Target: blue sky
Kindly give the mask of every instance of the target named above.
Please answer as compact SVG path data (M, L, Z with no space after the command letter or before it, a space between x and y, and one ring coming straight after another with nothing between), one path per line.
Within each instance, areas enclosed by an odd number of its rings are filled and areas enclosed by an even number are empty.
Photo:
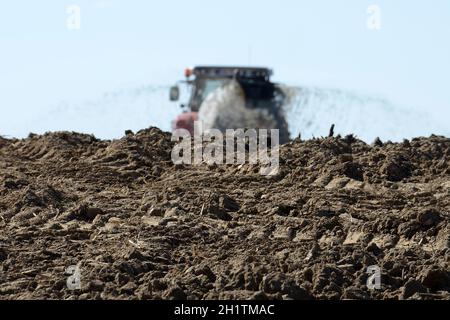
M105 0L49 0L35 1L15 0L1 3L0 8L0 94L1 126L21 126L18 114L36 114L60 102L91 98L108 91L134 86L170 84L181 78L184 67L198 64L259 65L273 67L277 81L295 85L310 85L346 89L383 96L403 106L424 111L441 120L450 117L450 1L446 0L344 0L287 1L241 0L216 1L196 0L185 1ZM66 28L66 7L72 3L81 7L81 30L71 31ZM369 30L366 25L368 5L377 4L381 10L381 31Z

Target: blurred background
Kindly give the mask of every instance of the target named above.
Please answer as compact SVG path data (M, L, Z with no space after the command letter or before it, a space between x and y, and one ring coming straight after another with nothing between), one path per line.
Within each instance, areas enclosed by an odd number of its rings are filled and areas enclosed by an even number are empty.
M336 123L335 133L353 133L370 143L377 135L383 139L397 140L434 133L449 136L450 102L450 2L446 0L377 0L314 0L247 0L212 1L200 0L183 1L107 0L55 0L33 1L18 0L2 2L0 13L0 135L8 137L26 137L30 132L39 133L58 130L71 130L94 134L100 138L119 138L126 129L137 130L150 126L157 126L164 130L170 130L170 122L180 111L179 105L168 101L168 87L183 77L184 68L198 65L234 65L267 66L274 70L274 80L298 89L298 96L286 110L293 137L300 133L304 138L326 135L331 124ZM70 27L73 6L80 9L79 28ZM378 28L371 28L369 23L374 17L373 6L378 9Z

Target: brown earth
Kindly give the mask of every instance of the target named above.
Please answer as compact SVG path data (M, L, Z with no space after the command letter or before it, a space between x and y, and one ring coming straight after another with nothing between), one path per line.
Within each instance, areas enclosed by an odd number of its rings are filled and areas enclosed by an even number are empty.
M207 299L214 298L265 299L450 299L450 139L436 136L397 143L376 142L371 146L350 136L302 141L296 140L280 147L280 174L270 177L260 176L257 166L173 166L170 157L171 148L170 135L154 127L113 141L101 141L89 135L62 132L31 136L22 140L0 138L0 299L135 299ZM69 290L66 285L66 267L77 264L81 266L81 290ZM369 290L366 285L368 267L373 265L381 267L381 290Z

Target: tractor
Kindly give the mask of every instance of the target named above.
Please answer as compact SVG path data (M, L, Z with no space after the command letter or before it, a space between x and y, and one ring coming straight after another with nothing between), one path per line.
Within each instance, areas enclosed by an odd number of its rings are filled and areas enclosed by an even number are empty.
M282 106L285 100L285 95L279 85L269 81L273 71L267 68L243 67L198 66L192 69L185 69L185 80L179 83L189 86L190 96L187 104L182 104L183 112L172 123L172 130L185 129L193 134L195 121L201 121L207 130L214 128L224 131L228 129L279 129L279 143L286 143L289 139L289 132ZM170 88L170 101L178 101L180 96L180 88L178 84Z

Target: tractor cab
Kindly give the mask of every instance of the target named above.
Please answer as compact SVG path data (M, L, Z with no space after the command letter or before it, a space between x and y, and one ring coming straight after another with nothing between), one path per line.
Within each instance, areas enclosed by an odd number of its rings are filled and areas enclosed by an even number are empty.
M172 129L184 128L193 133L193 125L194 121L198 120L198 113L201 105L208 95L231 80L236 80L242 88L244 93L247 107L254 108L258 108L273 105L273 101L277 99L277 91L274 84L270 82L271 70L266 68L242 67L222 67L200 66L191 69L186 69L185 74L186 80L179 83L188 85L190 92L190 96L187 105L182 105L185 111L172 122ZM178 84L170 88L170 101L176 101L179 99L180 91Z

